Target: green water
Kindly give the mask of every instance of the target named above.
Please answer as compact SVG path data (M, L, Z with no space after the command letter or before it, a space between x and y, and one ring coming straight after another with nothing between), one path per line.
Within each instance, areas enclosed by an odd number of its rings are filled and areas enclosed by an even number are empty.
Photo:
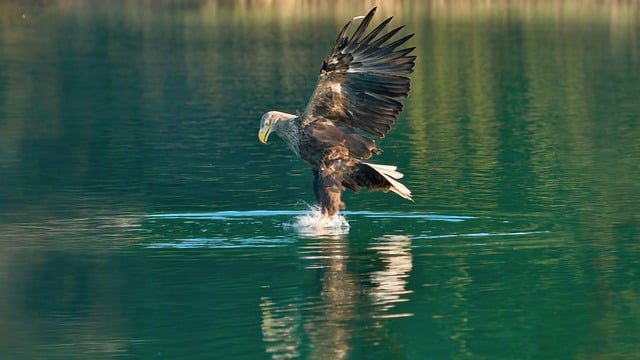
M46 3L3 2L0 9L0 359L222 358L413 359L636 358L640 352L640 12L635 3L578 2L514 5L477 5L384 1L377 18L394 15L394 24L406 23L418 56L411 95L395 129L379 143L385 152L375 162L398 165L414 195L414 203L383 193L346 194L348 231L326 235L301 231L294 226L312 198L310 170L276 139L265 146L257 142L257 126L263 111L302 111L314 86L321 61L345 20L367 11L371 4L307 5L284 1L268 7L260 2L89 2L60 0Z

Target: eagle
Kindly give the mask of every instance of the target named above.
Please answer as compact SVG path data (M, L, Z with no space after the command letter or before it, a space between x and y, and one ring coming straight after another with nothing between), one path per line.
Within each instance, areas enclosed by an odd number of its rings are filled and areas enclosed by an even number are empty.
M365 162L374 155L382 152L371 137L383 138L389 131L403 109L403 101L409 94L411 81L406 75L413 72L415 56L409 55L416 47L397 49L415 34L409 34L393 41L394 36L405 26L400 26L380 35L393 18L386 19L367 34L367 29L376 11L375 7L364 16L355 17L346 23L340 32L329 55L324 58L316 87L303 113L295 115L277 111L269 111L262 116L258 136L259 142L266 143L273 131L300 157L311 166L316 204L320 209L323 216L333 216L346 207L341 199L341 194L346 188L357 193L362 187L371 190L391 191L405 199L412 200L411 191L399 181L403 176L395 166ZM350 25L356 19L363 19L352 35L348 35Z

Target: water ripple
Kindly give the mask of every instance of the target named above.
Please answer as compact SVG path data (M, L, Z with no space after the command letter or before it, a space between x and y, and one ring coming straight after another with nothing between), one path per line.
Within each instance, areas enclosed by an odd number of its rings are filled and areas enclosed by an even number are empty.
M197 219L220 220L231 220L267 217L292 216L303 216L311 213L307 210L248 210L246 211L226 211L195 213L177 213L155 214L150 214L145 217L152 219ZM387 212L357 211L345 211L340 213L345 216L363 217L370 218L390 218L419 219L436 221L459 222L477 218L473 216L417 213Z
M286 238L276 239L260 237L246 238L239 238L231 239L219 237L220 238L195 238L179 239L175 241L151 243L145 246L150 249L170 248L183 249L206 248L232 249L237 248L267 248L288 246L295 241Z

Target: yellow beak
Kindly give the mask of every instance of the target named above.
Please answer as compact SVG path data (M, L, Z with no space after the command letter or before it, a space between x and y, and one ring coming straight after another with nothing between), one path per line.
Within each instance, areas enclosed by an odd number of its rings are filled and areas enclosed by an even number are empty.
M258 138L260 142L266 144L272 127L271 125L261 127L258 134Z

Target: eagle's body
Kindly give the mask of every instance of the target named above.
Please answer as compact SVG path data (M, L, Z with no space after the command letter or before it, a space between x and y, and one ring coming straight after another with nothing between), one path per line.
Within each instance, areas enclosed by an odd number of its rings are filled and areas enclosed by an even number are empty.
M313 174L314 194L324 216L332 216L344 207L340 198L342 190L349 189L356 192L363 187L373 190L392 191L411 201L411 191L396 180L402 177L395 166L371 164L363 161L380 152L373 140L360 133L357 128L377 137L383 137L395 122L404 105L399 101L409 95L410 79L402 75L412 72L415 56L407 56L414 48L394 50L408 40L413 33L387 45L387 41L402 28L396 28L378 37L391 18L386 20L368 34L364 34L375 12L375 7L366 16L350 38L346 34L351 21L346 24L339 35L332 51L324 60L316 89L304 113L298 116L275 111L268 112L262 116L259 139L265 143L271 131L275 131L289 146L293 151L311 166Z

